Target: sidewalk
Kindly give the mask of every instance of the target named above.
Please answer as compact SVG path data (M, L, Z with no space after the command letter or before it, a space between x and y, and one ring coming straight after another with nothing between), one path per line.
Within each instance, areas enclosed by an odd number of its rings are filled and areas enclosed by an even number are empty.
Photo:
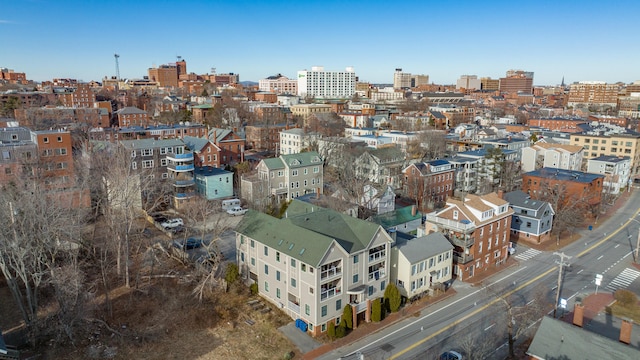
M302 359L315 359L333 350L356 342L372 334L382 330L400 321L412 316L418 316L421 311L432 305L456 295L456 291L451 288L443 294L436 297L424 299L416 301L412 304L406 305L399 311L395 313L391 313L386 315L384 320L379 322L362 323L344 338L327 343L313 350L302 355Z

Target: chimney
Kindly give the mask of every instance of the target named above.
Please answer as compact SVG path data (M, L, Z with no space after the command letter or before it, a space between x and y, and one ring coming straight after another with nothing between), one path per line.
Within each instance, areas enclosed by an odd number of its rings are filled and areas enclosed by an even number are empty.
M504 199L504 191L501 189L500 188L497 192L497 194L500 199Z
M416 205L412 205L411 214L412 216L416 216L417 212L417 207Z
M581 303L576 303L574 306L573 324L577 326L581 327L583 326L584 312L584 307Z
M619 341L628 345L630 344L631 340L631 335L633 324L631 320L623 319L622 321L620 333Z

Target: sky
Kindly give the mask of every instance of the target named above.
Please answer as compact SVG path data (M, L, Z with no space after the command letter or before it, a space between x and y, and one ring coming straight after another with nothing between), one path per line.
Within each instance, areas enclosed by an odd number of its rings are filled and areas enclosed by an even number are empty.
M182 1L144 0L3 0L4 4L0 17L0 66L26 73L28 79L40 81L56 78L73 78L88 82L116 75L114 54L118 53L121 78L142 78L150 67L175 62L178 55L187 61L187 71L205 75L215 68L218 73L237 73L242 81L256 81L279 73L295 79L297 71L323 65L325 70L340 71L352 65L360 81L375 83L392 83L394 69L401 68L408 73L430 75L430 83L453 84L463 73L498 79L509 69L534 71L534 85L558 85L564 76L565 84L580 81L632 82L640 79L640 40L637 27L637 15L640 11L640 0L623 0L607 2L587 0L489 1L424 1L271 0L186 0Z

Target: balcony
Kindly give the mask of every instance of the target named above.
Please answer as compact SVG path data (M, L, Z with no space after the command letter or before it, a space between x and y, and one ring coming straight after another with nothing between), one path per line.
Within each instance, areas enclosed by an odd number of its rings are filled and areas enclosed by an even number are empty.
M173 184L173 186L178 187L187 187L192 186L196 183L195 182L194 180L176 180Z
M444 228L454 230L459 232L468 233L472 232L476 227L475 222L461 222L456 220L452 220L438 217L432 214L426 214L426 220L431 223L435 224Z
M194 165L192 164L177 165L171 163L167 165L167 167L168 169L176 172L181 172L194 171Z
M286 194L288 191L289 190L285 187L281 188L275 188L271 190L272 195L279 195Z
M466 238L461 237L451 234L448 235L449 240L453 245L465 248L469 248L470 247L474 244L475 240L474 238Z
M292 301L288 301L288 309L289 309L295 313L298 314L300 314L300 305Z
M361 302L363 303L352 303L351 305L355 306L355 313L358 314L366 310L367 308L367 303L365 302Z
M377 270L370 272L368 278L370 281L377 280L378 280L385 277L386 273L384 267L382 267Z
M454 253L453 258L454 262L455 262L458 264L465 264L470 262L473 261L474 258L472 254L466 254Z
M181 154L176 154L170 153L172 154L167 154L167 159L177 161L182 161L193 160L194 158L193 152L185 152Z
M341 291L340 287L332 287L334 288L329 288L325 290L321 291L320 298L321 301L323 301L333 297L340 294L342 292Z
M329 280L335 277L340 276L341 276L342 272L342 268L338 266L336 267L329 268L321 271L321 281Z
M174 196L175 198L180 199L187 199L196 196L196 192L190 192L186 193L175 193Z
M374 262L387 259L386 258L386 251L384 250L380 251L379 251L372 253L369 254L369 263Z

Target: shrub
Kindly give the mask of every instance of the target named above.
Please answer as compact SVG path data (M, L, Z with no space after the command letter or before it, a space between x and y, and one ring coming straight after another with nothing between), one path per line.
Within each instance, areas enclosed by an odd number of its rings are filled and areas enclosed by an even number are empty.
M330 320L332 321L329 321L327 329L327 336L332 340L336 338L336 331L335 324L334 320Z
M347 332L345 320L343 318L339 326L335 329L336 331L336 336L337 338L341 338L345 336Z
M627 308L631 308L636 306L638 302L637 296L632 292L628 290L623 289L619 289L614 293L614 297L620 305Z
M239 277L239 273L238 266L234 263L229 263L227 266L225 275L225 279L229 285L231 285L237 281Z
M346 328L351 329L353 328L353 315L352 308L350 304L346 304L344 308L342 318L346 323Z
M290 352L285 353L284 358L283 356L284 360L290 360L294 358L295 354L293 351L288 351Z
M252 295L254 295L258 294L259 291L257 283L254 283L250 285L250 290Z
M378 322L382 320L382 308L380 298L376 298L372 303L372 309L371 320L375 322Z
M392 312L397 312L400 307L402 299L401 295L396 285L392 283L387 286L385 290L384 296L387 309Z

